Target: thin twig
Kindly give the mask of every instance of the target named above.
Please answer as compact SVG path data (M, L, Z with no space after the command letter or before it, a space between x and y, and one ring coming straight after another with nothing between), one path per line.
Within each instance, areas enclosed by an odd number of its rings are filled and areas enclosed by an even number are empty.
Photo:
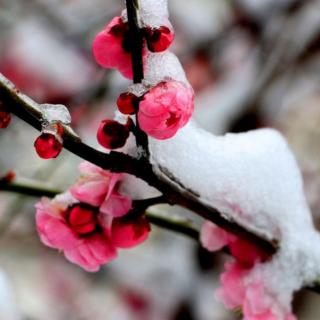
M140 206L146 210L145 214L149 221L154 225L166 230L172 231L188 237L199 242L200 236L199 231L190 220L180 218L176 216L169 216L157 213L151 210L147 210L150 206L163 202L163 197L159 197L143 200L138 200L134 201L134 206ZM42 185L38 182L34 182L30 185L23 183L14 183L10 182L4 183L5 180L0 180L0 191L14 192L22 195L29 196L38 197L42 196L53 197L62 192L58 190L52 189ZM2 236L14 217L12 217L0 226L0 236ZM314 285L306 288L316 293L320 294L320 281L314 283ZM228 254L231 254L226 247L223 251Z
M126 0L127 14L128 18L129 32L132 65L133 77L133 82L136 84L142 83L144 78L143 67L143 35L139 25L138 16L138 0ZM141 147L144 151L147 157L149 156L148 143L148 137L140 128L138 118L136 115L136 127L135 134L137 145Z
M152 206L164 202L164 198L161 196L159 197L142 200L135 200L133 203L133 207L137 207L141 210L146 211L145 213L148 219L151 223L164 229L170 230L187 236L199 241L199 232L196 228L191 221L184 219L176 217L170 217L155 213L151 210L146 210ZM53 189L47 187L38 182L33 182L29 184L26 183L12 182L0 179L0 191L4 191L17 193L21 195L36 197L45 196L51 198L63 192L61 190Z

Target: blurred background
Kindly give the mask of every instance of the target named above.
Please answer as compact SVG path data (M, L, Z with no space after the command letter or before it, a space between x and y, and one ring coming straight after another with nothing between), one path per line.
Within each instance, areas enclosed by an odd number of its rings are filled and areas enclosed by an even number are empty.
M172 49L181 59L188 77L196 92L196 111L194 117L204 128L216 134L245 131L266 126L276 128L284 134L296 156L304 178L306 195L313 213L315 224L320 225L320 0L169 0L171 20L175 28L176 38ZM36 235L34 223L34 204L38 199L0 191L0 320L175 320L230 320L241 319L239 315L227 311L214 299L214 290L219 286L218 276L227 257L222 254L209 254L191 239L154 227L149 240L138 248L120 253L120 257L95 274L87 273L67 262L61 254L42 245ZM119 14L124 7L123 1L107 0L0 0L0 71L36 101L67 104L72 114L73 127L87 143L96 146L95 133L101 119L112 116L115 109L115 99L130 83L114 71L106 71L97 66L91 54L92 40L111 18ZM50 188L65 189L73 183L78 174L77 165L81 160L64 151L57 160L42 161L36 155L32 144L38 133L15 117L9 128L0 132L0 178L12 169L19 178L41 181ZM297 294L293 307L301 320L320 320L320 296L305 290ZM187 213L175 208L172 213L190 217ZM161 207L156 210L169 212L169 208Z

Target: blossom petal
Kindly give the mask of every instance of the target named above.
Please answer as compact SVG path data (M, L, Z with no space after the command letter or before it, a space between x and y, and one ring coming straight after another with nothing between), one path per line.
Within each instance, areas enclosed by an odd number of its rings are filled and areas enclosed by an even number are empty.
M100 211L111 216L112 217L121 217L128 213L132 206L132 200L128 197L120 194L116 192L113 192L111 196L103 202L101 206L100 207Z

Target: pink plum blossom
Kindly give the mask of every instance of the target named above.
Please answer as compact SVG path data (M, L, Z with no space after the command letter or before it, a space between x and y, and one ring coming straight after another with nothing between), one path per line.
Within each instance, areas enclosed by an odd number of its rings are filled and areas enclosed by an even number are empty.
M225 272L220 276L221 286L216 292L216 298L224 304L227 309L235 309L242 308L244 317L243 320L296 320L295 316L291 313L288 306L282 306L273 295L268 292L262 280L253 282L249 282L249 276L255 264L267 260L269 257L256 246L249 242L234 235L230 234L209 221L205 221L201 231L201 242L204 247L210 251L216 251L228 246L231 253L235 260L225 264Z
M116 250L110 239L110 229L99 215L99 213L92 207L82 207L78 205L73 206L71 202L60 202L57 197L51 201L44 197L41 201L36 204L36 220L37 230L43 243L48 246L62 251L67 259L72 262L79 265L87 271L98 271L101 265L108 262L116 257ZM78 217L83 221L78 224L70 220L71 214L74 221Z
M100 207L100 211L112 217L120 217L126 214L130 209L132 205L132 200L128 197L120 194L116 189L116 184L121 180L121 174L116 174L102 169L88 162L84 162L80 164L79 169L82 175L76 184L71 187L70 191L73 196L80 201L91 205Z
M186 86L184 83L177 81L169 80L171 81L162 82L149 90L143 97L139 105L138 118L139 123L142 130L152 137L162 140L170 138L175 135L178 130L187 124L194 110L194 93L191 87Z
M130 223L118 220L130 211L133 201L128 197L119 193L116 186L121 180L121 175L112 173L87 162L82 162L79 168L82 175L75 185L70 188L69 192L58 196L51 200L44 198L36 204L36 225L41 240L45 245L62 251L67 259L89 271L97 271L102 265L115 258L117 253L117 248L128 248L139 244L148 237L149 229L149 223L142 217L133 219ZM111 237L111 227L114 238Z
M225 272L221 275L220 280L222 285L223 286L216 291L216 297L219 301L223 302L226 308L231 309L235 309L240 307L243 303L245 296L245 289L244 278L248 273L248 269L242 267L239 263L235 262L229 262L225 264Z
M93 44L93 54L98 64L105 68L115 68L119 70L126 78L132 79L132 69L130 49L128 34L128 24L122 21L121 17L114 17L110 23L106 25L105 29L96 35Z
M296 317L290 312L289 307L281 305L274 296L267 291L262 280L251 282L248 281L248 276L251 270L250 268L246 268L244 267L236 261L232 262L227 262L225 266L225 271L220 278L222 287L217 290L216 294L216 298L220 301L224 303L225 307L232 310L242 308L244 320L296 320Z
M243 304L243 311L245 320L296 320L296 317L289 311L287 307L281 305L277 300L272 294L268 293L262 281L257 281L248 285L247 284L245 298Z
M255 245L247 241L229 233L209 221L206 221L203 226L201 230L201 237L200 239L202 244L207 250L212 251L217 251L221 249L226 246L228 246L232 255L242 266L247 267L252 267L254 263L268 259L267 255Z

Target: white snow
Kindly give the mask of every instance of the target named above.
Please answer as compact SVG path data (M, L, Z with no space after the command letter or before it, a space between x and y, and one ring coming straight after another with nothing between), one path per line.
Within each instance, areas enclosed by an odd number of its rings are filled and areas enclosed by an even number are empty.
M139 18L141 26L149 26L155 28L162 26L165 26L173 30L173 28L168 18L169 14L168 13L167 0L145 0L138 3L140 4L139 11ZM122 19L125 23L128 19L126 9L122 11L121 16Z
M130 85L128 88L128 92L130 92L134 94L135 96L140 97L148 90L146 86L140 83L138 83L136 84Z
M310 283L320 276L320 238L313 226L310 212L303 193L301 176L293 156L282 136L277 131L270 129L263 129L241 134L229 134L220 137L212 135L191 122L177 133L172 139L165 141L150 140L151 159L155 172L161 176L170 173L176 181L200 195L200 201L217 209L227 217L232 218L247 229L270 239L278 239L280 243L280 250L270 262L256 266L248 280L249 281L262 274L270 290L275 293L282 302L287 306L292 297L292 292L300 288L303 284Z
M71 123L71 116L66 106L59 104L41 104L40 107L43 114L43 121L48 122L46 123L52 124L58 122L67 125Z
M162 81L167 80L175 80L183 82L188 84L185 74L181 65L177 57L170 51L167 51L162 53L149 53L145 60L145 68L144 73L145 83L148 85L154 85Z
M168 1L166 0L143 0L141 1L140 2L140 7L139 9L140 15L142 19L146 17L147 16L151 16L163 18L168 18L169 15L168 10Z
M281 237L284 230L293 231L298 225L291 226L287 221L293 218L295 212L303 212L299 220L294 222L300 226L311 223L311 218L308 213L303 193L301 177L295 161L284 140L275 130L267 129L253 131L243 134L230 134L220 137L211 134L190 122L187 126L179 131L172 139L164 141L150 139L151 160L157 173L164 168L182 184L200 195L201 201L217 208L240 223L246 225L250 223L248 227L271 239Z

